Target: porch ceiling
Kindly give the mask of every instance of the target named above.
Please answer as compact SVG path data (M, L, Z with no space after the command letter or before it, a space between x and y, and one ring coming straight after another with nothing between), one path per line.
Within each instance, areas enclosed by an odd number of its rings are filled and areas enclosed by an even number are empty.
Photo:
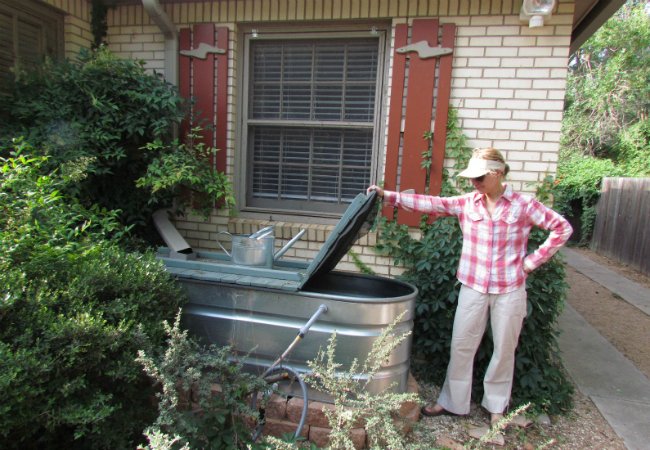
M625 3L625 0L576 0L573 24L573 30L570 51L574 52L607 20ZM142 0L102 0L107 6L140 4ZM177 3L192 2L197 0L159 0L160 4L169 3ZM89 4L92 1L88 0Z

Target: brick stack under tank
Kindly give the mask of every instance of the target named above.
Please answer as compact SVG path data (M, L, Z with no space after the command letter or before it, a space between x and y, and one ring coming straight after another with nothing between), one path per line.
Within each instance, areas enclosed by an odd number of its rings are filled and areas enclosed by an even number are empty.
M266 423L262 434L278 437L295 432L300 420L303 407L303 399L298 397L287 399L281 396L273 396L267 404L265 411ZM321 448L326 447L329 441L330 428L324 410L334 409L333 404L316 401L309 401L307 417L301 433L303 438ZM414 402L405 402L401 407L398 415L399 425L403 433L408 433L419 419L420 415L420 405ZM367 448L366 433L363 422L351 430L351 438L357 450ZM407 393L418 393L419 389L417 383L413 377L409 374Z

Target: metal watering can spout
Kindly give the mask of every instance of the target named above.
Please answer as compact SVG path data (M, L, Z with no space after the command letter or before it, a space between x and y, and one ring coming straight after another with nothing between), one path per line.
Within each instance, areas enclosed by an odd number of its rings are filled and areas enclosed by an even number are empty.
M305 229L302 229L283 247L277 252L275 253L273 258L275 262L277 260L281 257L288 251L290 247L302 237L306 231Z

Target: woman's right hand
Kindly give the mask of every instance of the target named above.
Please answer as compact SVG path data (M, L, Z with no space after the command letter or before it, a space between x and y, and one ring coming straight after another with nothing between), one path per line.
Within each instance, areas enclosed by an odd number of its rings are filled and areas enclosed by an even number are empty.
M367 190L367 194L369 194L373 191L375 191L380 198L383 198L384 194L384 190L381 188L375 185L371 185Z

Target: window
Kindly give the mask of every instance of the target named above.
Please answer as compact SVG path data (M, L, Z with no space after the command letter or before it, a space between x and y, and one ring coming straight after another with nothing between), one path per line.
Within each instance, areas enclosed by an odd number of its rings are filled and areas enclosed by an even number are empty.
M248 49L247 86L245 90L244 137L246 156L246 207L258 210L303 213L333 213L343 211L355 196L366 189L370 182L377 145L377 128L383 53L381 38L368 36L367 31L363 37L320 37L312 39L250 39Z
M0 78L10 77L11 69L17 63L26 68L42 62L43 58L47 56L55 58L62 55L63 41L63 17L48 6L31 0L0 0Z

